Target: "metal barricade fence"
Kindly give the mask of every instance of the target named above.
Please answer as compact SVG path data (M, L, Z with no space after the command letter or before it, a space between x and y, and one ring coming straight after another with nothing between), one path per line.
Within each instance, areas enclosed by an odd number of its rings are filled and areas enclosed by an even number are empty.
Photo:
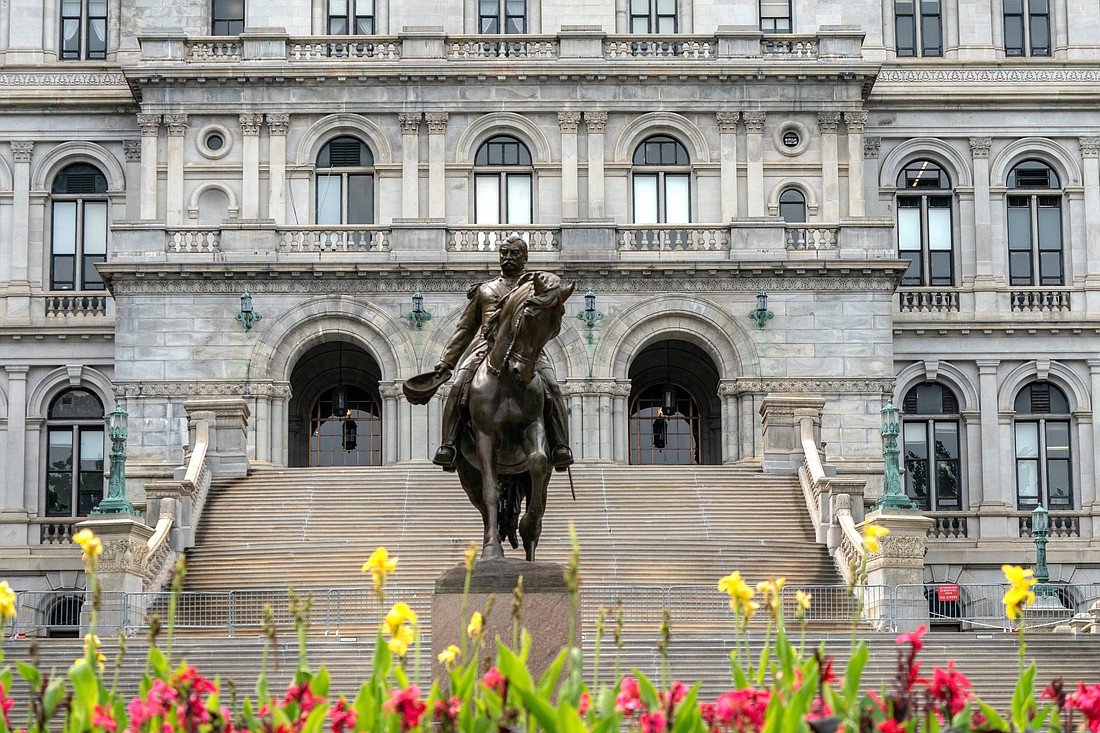
M623 623L660 624L662 611L668 604L668 590L660 586L636 586L616 585L598 586L594 585L580 587L580 606L582 623L595 625L601 608L607 609L607 629L613 628L621 606Z
M329 589L326 598L326 616L325 633L341 634L351 628L363 628L372 632L378 628L393 604L400 602L406 603L418 617L418 624L421 629L430 628L433 589L429 587L392 587L385 590L384 602L380 600L371 588L347 588Z
M1006 631L1012 628L1005 614L1003 599L1006 588L999 584L901 584L894 588L894 603L893 616L896 623L929 623L933 625L956 625L962 630L978 630L987 629Z
M185 592L179 594L176 603L174 622L177 629L231 629L230 592ZM170 593L166 592L128 593L126 620L126 632L136 632L148 629L153 616L157 616L162 627L168 625Z
M10 636L79 636L80 632L83 606L88 595L85 591L76 589L42 591L21 591L16 594L16 616L11 623ZM104 592L100 594L97 627L100 636L125 630L127 594L123 592Z

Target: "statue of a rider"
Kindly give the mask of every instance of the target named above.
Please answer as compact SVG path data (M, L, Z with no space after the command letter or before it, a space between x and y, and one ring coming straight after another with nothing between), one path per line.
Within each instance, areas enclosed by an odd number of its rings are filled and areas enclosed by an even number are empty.
M454 384L445 402L442 420L442 442L432 461L447 471L454 471L459 438L466 421L468 386L470 379L487 354L487 343L483 330L498 307L500 300L514 288L525 271L528 254L527 243L516 234L501 242L498 250L501 275L494 279L474 285L467 293L468 302L434 371L440 381L446 381L457 363ZM563 471L574 462L569 446L565 402L552 368L544 354L540 354L537 369L545 388L545 419L550 450L550 462L556 470Z

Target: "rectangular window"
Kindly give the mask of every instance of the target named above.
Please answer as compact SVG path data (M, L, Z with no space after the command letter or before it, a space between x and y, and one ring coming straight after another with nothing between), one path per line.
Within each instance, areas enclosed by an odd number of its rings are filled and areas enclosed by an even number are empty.
M483 34L522 34L527 32L526 13L526 0L478 0L479 16L479 32Z
M500 33L500 25L499 21L501 0L479 0L479 31L483 34L496 34Z
M212 0L212 34L216 36L229 36L238 35L243 32L245 21L245 0Z
M104 432L98 429L80 427L79 435L78 515L87 515L103 499L104 445Z
M61 39L60 58L64 60L81 59L81 40L82 4L81 0L62 0L61 7Z
M927 206L929 261L929 286L954 286L952 240L951 203L950 197L928 197Z
M1070 461L1070 427L1067 421L1046 421L1045 426L1048 509L1072 509L1072 495Z
M1039 254L1039 284L1045 286L1058 286L1064 283L1063 272L1061 205L1060 197L1041 196L1037 198L1037 234Z
M506 179L507 191L507 224L532 224L532 176L524 175L509 174Z
M960 472L960 456L958 430L958 423L953 421L935 421L934 426L934 438L936 477L936 498L937 510L961 509L961 500L959 476Z
M475 225L492 225L501 223L500 214L500 175L484 175L475 177Z
M1026 286L1034 284L1032 266L1032 236L1030 197L1024 196L1008 196L1007 201L1009 265L1010 286Z
M1051 56L1050 39L1050 21L1048 0L1029 0L1028 4L1029 16L1029 47L1032 56Z
M505 7L504 32L508 34L523 34L527 32L526 17L526 0L504 0Z
M45 510L47 516L72 516L72 472L74 457L73 452L73 430L69 428L48 431L46 504Z
M76 262L78 201L58 201L53 204L51 283L51 290L74 290L76 286Z
M634 174L633 178L634 208L634 223L641 224L653 224L659 221L658 214L659 210L658 205L657 174Z
M921 197L898 197L898 224L899 258L908 261L909 265L903 277L902 285L919 286L924 284L922 249Z
M760 30L764 33L792 33L791 4L789 0L760 0Z
M897 57L916 57L917 51L915 9L914 0L898 0L895 4L895 31L896 53Z
M107 0L88 0L86 50L86 58L92 60L99 60L106 59L107 44L106 40L107 26Z
M903 427L903 435L906 494L917 503L921 509L930 510L929 471L929 464L927 452L927 424L919 422L904 422Z
M1027 55L1043 57L1051 55L1049 0L1002 0L1004 31L1005 53L1007 57L1019 57Z
M679 175L665 174L666 211L665 222L671 224L684 224L691 222L690 207L690 177L686 175Z
M678 28L676 4L676 0L657 0L656 13L656 31L660 34L674 34L678 32Z
M1024 0L1003 0L1003 12L1005 55L1011 57L1025 56L1024 9Z
M85 201L83 206L82 283L85 290L103 290L104 285L95 265L106 261L107 247L107 203L103 201Z
M941 8L939 0L921 0L921 55L927 57L938 57L943 55L941 20Z
M347 205L348 209L347 224L373 224L373 175L348 175L348 200Z
M317 175L317 205L316 224L321 225L338 225L342 223L341 211L342 205L342 177L338 175Z
M1035 422L1017 422L1015 426L1017 488L1018 492L1018 502L1021 507L1034 507L1039 503L1040 493L1039 458L1039 424Z

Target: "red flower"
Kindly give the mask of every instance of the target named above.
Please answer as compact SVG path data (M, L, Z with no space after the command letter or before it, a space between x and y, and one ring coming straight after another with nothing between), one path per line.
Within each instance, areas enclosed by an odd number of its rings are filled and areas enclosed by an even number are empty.
M663 733L666 727L667 721L663 710L659 709L653 712L641 715L640 720L640 727L641 733Z
M435 720L443 722L445 729L453 729L454 724L462 708L462 699L456 696L454 696L447 700L442 699L436 700L434 711Z
M920 652L923 648L922 638L928 631L927 627L920 625L915 631L901 634L895 639L898 644L903 644L907 643L912 644L914 652Z
M972 685L966 676L954 669L954 660L949 660L947 669L934 668L932 680L929 684L929 694L935 699L943 703L952 717L962 711L967 701L973 697L971 689Z
M504 696L506 689L506 680L495 666L490 668L482 678L482 684L500 696Z
M704 703L700 705L700 712L702 719L709 729L714 730L716 719L716 711L715 706L709 703Z
M739 731L746 730L758 730L763 726L765 714L770 700L770 692L750 688L741 690L736 690L725 693L717 698L715 708L715 718L722 725Z
M9 716L9 711L11 710L15 703L14 699L7 697L5 688L3 684L0 684L0 712L3 716L6 725L10 725Z
M135 697L129 703L127 707L129 716L131 723L135 728L139 727L151 717L151 715L144 701L140 697Z
M118 728L117 723L105 709L100 705L96 705L93 711L93 716L92 723L93 727L101 729L110 733L115 733ZM5 717L7 712L5 708Z
M689 689L686 685L678 681L673 681L671 689L664 694L664 701L666 705L675 705L682 701Z
M300 712L304 714L308 713L316 706L325 702L325 698L321 698L313 694L308 681L301 685L293 684L289 686L283 702L284 707L294 701L298 704Z
M1067 697L1067 705L1082 711L1086 719L1088 728L1093 733L1100 733L1100 683L1087 687L1081 682L1076 692Z
M877 729L882 733L905 733L905 728L895 720L891 718L889 718L878 724Z
M415 685L411 685L405 690L391 690L392 697L383 703L383 707L398 714L400 718L401 730L409 731L418 725L426 709L425 703L420 700L420 689Z
M620 684L620 691L616 698L615 712L624 713L627 718L631 717L635 711L641 710L645 707L640 698L640 690L637 681L631 677L624 677Z
M835 679L835 674L833 670L833 658L831 656L825 660L824 664L820 666L821 684L827 684Z
M330 711L329 715L332 733L342 733L347 729L354 730L357 720L357 714L355 710L350 708L345 699L340 699Z
M585 690L580 696L578 704L578 711L581 716L585 716L589 710L591 705L591 701L589 693Z

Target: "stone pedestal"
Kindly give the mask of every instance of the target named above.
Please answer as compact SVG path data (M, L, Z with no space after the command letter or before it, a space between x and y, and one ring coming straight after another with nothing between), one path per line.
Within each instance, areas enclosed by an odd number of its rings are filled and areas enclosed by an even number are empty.
M889 534L880 540L881 552L869 554L867 565L867 583L896 589L896 610L899 633L911 631L922 625L929 626L929 606L922 589L927 532L934 521L917 511L891 510L871 512L858 527L862 535L866 524L875 524L889 529ZM912 587L897 589L899 585Z
M537 681L568 642L569 620L569 595L562 566L550 563L534 563L512 558L479 560L473 573L467 604L467 618L462 616L463 592L466 573L465 565L459 564L446 571L437 579L432 602L432 646L433 676L445 690L448 680L446 672L437 660L438 654L452 644L461 647L469 616L476 611L484 613L490 594L497 597L484 621L484 635L480 653L482 672L494 663L496 656L496 641L498 637L508 646L512 643L512 593L522 575L524 584L520 623L531 635L533 644L529 658L529 669ZM575 627L575 644L581 637L579 607Z
M216 477L247 477L249 466L247 451L248 423L250 412L245 400L237 398L205 398L185 401L184 408L188 416L190 450L194 450L202 433L206 431L208 443L207 463Z
M96 566L96 577L102 591L100 606L96 628L99 636L106 639L115 636L124 628L124 593L141 593L144 589L144 563L148 542L154 531L139 519L126 515L115 514L92 517L76 525L76 530L89 529L102 541L103 549ZM87 633L88 621L91 608L91 596L89 593L81 613L81 634Z
M763 447L762 467L765 473L797 473L805 458L805 452L802 445L803 422L807 422L807 434L812 434L815 445L820 445L820 432L822 413L825 403L824 399L815 395L791 393L787 394L770 394L762 400L759 410L762 419Z

